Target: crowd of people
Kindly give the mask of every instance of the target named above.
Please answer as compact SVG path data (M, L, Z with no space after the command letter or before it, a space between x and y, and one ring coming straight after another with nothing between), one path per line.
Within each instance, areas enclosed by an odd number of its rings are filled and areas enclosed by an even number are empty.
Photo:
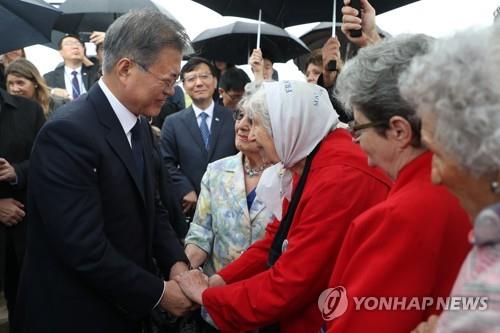
M272 57L266 50L254 49L249 58L254 81L241 69L219 60L191 56L181 68L182 56L189 46L189 37L178 23L153 10L135 10L116 19L106 32L94 32L90 38L98 47L98 57L89 59L78 35L64 35L58 46L63 62L43 77L21 48L0 56L0 279L7 303L11 332L312 332L352 333L371 332L500 332L500 36L500 20L486 28L464 31L440 40L422 34L381 36L375 24L375 10L367 0L361 0L362 15L346 1L342 11L342 31L358 51L349 60L341 57L339 40L330 37L321 49L312 51L304 66L304 82L276 79ZM368 298L386 305L379 307L364 301ZM350 30L362 30L359 37L351 37Z

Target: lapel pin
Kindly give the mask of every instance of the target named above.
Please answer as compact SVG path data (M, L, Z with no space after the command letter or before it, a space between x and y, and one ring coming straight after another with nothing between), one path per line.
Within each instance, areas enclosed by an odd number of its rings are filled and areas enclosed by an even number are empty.
M220 119L216 117L215 120L216 121L218 122L219 120Z

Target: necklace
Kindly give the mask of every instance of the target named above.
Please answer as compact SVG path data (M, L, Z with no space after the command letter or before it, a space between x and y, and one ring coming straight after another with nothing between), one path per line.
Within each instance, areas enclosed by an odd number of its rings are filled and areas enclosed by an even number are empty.
M251 168L247 160L245 158L244 166L245 172L249 177L253 177L258 176L270 165L266 163L259 167L255 168Z

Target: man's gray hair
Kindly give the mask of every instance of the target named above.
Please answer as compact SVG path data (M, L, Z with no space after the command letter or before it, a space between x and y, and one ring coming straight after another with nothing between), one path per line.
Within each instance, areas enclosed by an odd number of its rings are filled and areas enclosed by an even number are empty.
M344 104L346 111L352 113L353 106L371 121L376 122L384 122L388 125L374 128L380 135L384 136L391 117L400 116L404 118L411 124L414 138L412 144L418 147L420 143L420 120L416 115L415 111L400 95L398 87L398 80L400 75L409 65L415 56L423 54L428 51L433 40L431 37L421 34L414 35L402 35L392 38L387 38L380 43L363 48L359 51L357 56L347 62L341 71L337 80L335 94L338 100Z
M184 28L174 21L157 11L149 9L145 9L130 12L118 18L107 30L103 47L104 52L103 59L103 73L110 73L118 61L122 58L129 58L146 67L146 68L153 64L156 60L160 51L166 47L170 47L182 53L187 49L190 42Z
M263 126L272 137L272 128L269 113L267 100L267 96L262 82L249 82L245 87L245 91L244 95L238 105L238 109L239 108L245 111L249 119L252 120L257 116L261 121Z
M500 170L500 20L494 26L480 30L467 30L447 39L439 40L428 54L415 59L406 73L401 76L400 85L402 96L417 109L418 114L428 113L435 117L434 139L450 154L463 169L478 177Z

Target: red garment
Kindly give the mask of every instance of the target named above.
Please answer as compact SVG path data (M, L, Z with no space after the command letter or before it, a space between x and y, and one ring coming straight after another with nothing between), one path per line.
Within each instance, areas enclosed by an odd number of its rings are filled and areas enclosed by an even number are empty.
M265 239L255 243L242 256L219 273L226 282L227 286L207 289L203 294L203 303L211 317L222 332L233 332L253 330L279 321L281 332L317 333L322 325L322 319L317 304L318 295L326 288L339 250L349 225L357 215L385 199L390 189L390 181L381 172L367 166L367 159L358 146L352 143L352 138L346 130L338 129L328 135L322 144L312 163L309 175L288 236L288 247L272 268L267 269L268 252L279 224L276 220L267 227Z
M328 332L341 333L360 333L373 332L408 333L431 314L438 313L434 307L421 311L384 310L378 311L356 310L354 297L377 297L384 296L413 297L433 297L435 304L437 296L448 296L464 259L470 248L467 235L472 226L467 215L458 202L443 186L436 186L431 183L431 164L432 155L429 151L418 157L402 169L386 201L374 207L357 218L350 227L337 260L329 287L342 286L346 288L349 305L344 314L328 323Z

